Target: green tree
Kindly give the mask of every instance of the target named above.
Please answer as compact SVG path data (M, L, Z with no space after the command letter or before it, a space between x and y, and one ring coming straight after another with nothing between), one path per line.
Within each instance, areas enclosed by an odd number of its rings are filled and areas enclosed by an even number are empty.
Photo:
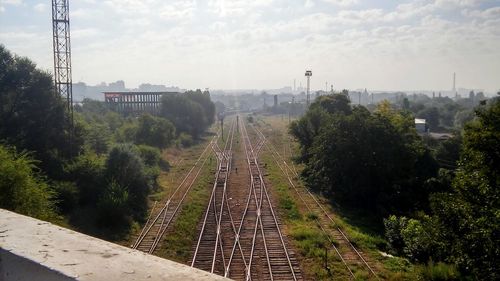
M290 132L299 142L301 149L299 161L305 164L303 175L306 184L312 189L354 206L366 209L377 209L381 215L392 212L403 213L427 206L428 191L422 188L424 182L437 174L437 166L430 152L424 145L414 129L412 117L407 113L394 110L389 103L382 103L375 113L371 113L365 108L361 106L350 108L347 98L342 95L334 95L320 97L317 102L313 103L304 117L291 124Z
M139 117L137 130L135 133L135 142L138 144L145 144L163 149L171 145L175 136L175 128L170 121L163 118L158 117L154 117L148 114L146 114Z
M140 220L142 219L147 209L147 196L151 190L152 187L148 184L148 179L144 165L136 148L128 144L122 144L114 147L110 152L105 165L105 178L109 181L114 180L118 186L125 187L128 194L128 205L135 219Z
M349 99L347 95L341 94L333 94L331 95L326 95L318 97L315 102L311 104L311 109L320 108L331 114L338 113L345 114L349 114L352 112Z
M26 152L20 153L16 152L14 148L12 148L0 145L0 208L4 208L12 211L42 219L54 219L53 191L43 177L37 172L36 161Z
M430 129L430 130L435 131L439 126L439 121L440 115L439 110L435 107L427 107L422 110L416 114L417 118L421 118L425 119Z
M2 44L0 46L0 138L22 150L33 151L33 156L40 161L36 164L41 167L45 173L52 177L60 176L64 160L69 158L71 154L79 152L80 146L83 142L78 127L73 138L74 143L71 152L69 143L69 124L64 101L54 93L53 82L50 74L37 69L35 64L27 58L13 56Z
M435 238L446 243L447 260L457 264L461 270L470 273L476 278L482 280L495 280L500 278L498 267L500 260L500 218L499 212L500 206L500 100L496 99L486 108L481 108L476 111L477 119L467 125L464 132L462 152L455 178L452 184L453 192L436 194L431 197L432 210L437 222L434 227L440 229L440 234Z
M185 132L190 134L195 138L199 138L202 132L207 128L209 123L205 109L198 103L190 99L188 95L180 94L176 94L174 95L164 95L162 98L162 105L161 114L175 125L178 134Z
M104 182L104 159L93 153L85 153L78 156L65 166L65 170L66 176L65 180L70 181L75 183L78 189L78 197L79 205L82 206L95 205L102 191Z

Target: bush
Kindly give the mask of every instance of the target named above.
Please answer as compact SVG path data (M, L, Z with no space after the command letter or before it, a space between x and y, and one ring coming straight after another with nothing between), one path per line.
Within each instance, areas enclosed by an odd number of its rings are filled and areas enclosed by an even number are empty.
M179 137L179 141L183 148L184 147L188 147L193 145L193 139L191 135L185 133L181 133Z
M409 219L406 224L401 230L401 235L404 241L404 245L403 252L410 260L415 261L426 262L429 256L430 244L430 238L421 222L417 220L413 219Z
M152 187L149 183L148 176L137 148L129 144L122 144L114 147L110 152L105 165L105 171L106 179L115 181L118 186L125 187L128 193L128 207L132 210L134 219L143 219L144 216L147 209L147 201L146 199Z
M407 218L403 217L398 217L394 215L390 215L387 219L384 219L385 233L386 238L388 242L391 253L396 254L401 254L403 249L405 245L404 240L401 234L402 231L406 226L408 222Z
M416 271L418 276L422 278L423 280L434 281L459 280L460 276L456 266L447 264L440 262L435 264L431 261L426 265L421 265L416 267Z
M35 165L36 161L26 152L21 153L17 153L14 148L11 148L0 145L0 207L22 214L42 219L50 219L55 217L54 205L52 200L54 193L42 176L38 173Z
M155 117L148 114L139 117L137 130L135 134L135 144L144 144L152 146L163 149L171 145L174 139L175 133L175 128L173 124L169 121L165 119L160 117Z
M79 192L78 188L74 182L63 181L61 182L55 182L53 185L56 194L55 197L56 206L58 207L58 210L65 214L69 213L77 207L79 202Z
M122 228L128 228L131 221L129 216L130 210L127 206L128 204L129 197L127 189L119 184L118 182L112 179L108 184L100 197L99 201L97 205L98 217L98 224L102 226L113 228L119 227Z
M141 158L146 166L152 167L157 166L159 166L161 158L161 154L159 149L151 146L145 145L139 145L137 147L139 151Z
M65 168L67 174L67 178L66 180L75 182L79 193L79 204L83 206L88 205L95 205L103 188L104 166L104 162L102 158L92 153L86 153L77 157L69 164Z

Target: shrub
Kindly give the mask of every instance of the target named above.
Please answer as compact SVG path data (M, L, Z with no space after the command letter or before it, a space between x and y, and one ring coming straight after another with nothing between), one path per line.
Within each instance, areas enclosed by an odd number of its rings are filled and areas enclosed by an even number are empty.
M65 214L70 213L73 209L77 207L79 202L79 192L78 188L74 182L64 181L59 182L55 182L53 185L56 194L55 197L56 206L58 207L58 210Z
M384 219L385 233L386 238L389 244L390 251L394 254L401 254L403 249L405 245L404 240L401 234L402 229L407 225L407 218L403 217L398 217L394 215L390 215L387 219Z
M184 147L188 147L193 145L193 139L191 135L185 133L181 133L179 136L179 141L183 148Z
M41 219L49 219L54 218L54 205L52 200L54 193L41 175L37 172L36 163L27 152L17 153L14 148L7 147L0 145L0 207L16 212Z
M108 184L100 197L97 205L98 217L98 223L99 225L113 228L118 227L128 228L130 221L129 217L130 209L127 207L129 198L128 192L126 188L113 179L108 183Z
M86 153L79 156L66 166L65 168L67 175L67 181L75 181L79 194L79 204L83 206L88 205L95 205L102 190L104 173L104 162L102 158L92 153Z
M146 198L150 191L152 186L150 186L145 168L140 156L137 148L129 144L122 144L114 147L110 152L105 165L105 171L106 179L115 181L117 185L126 188L128 195L128 205L133 211L133 215L135 219L142 219L147 209L147 203Z
M459 280L460 276L456 266L447 264L440 262L435 264L431 261L426 265L421 265L416 267L417 275L421 277L423 280L434 281Z

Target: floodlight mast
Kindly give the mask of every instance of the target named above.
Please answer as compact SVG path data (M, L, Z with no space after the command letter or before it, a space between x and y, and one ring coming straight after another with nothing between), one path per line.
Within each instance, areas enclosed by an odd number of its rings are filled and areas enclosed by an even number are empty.
M54 66L54 76L55 90L56 94L66 99L68 114L69 114L71 131L73 127L72 81L71 62L70 26L69 15L69 0L52 0L52 11L53 33L53 44Z
M310 102L310 78L312 75L312 71L310 70L306 70L305 75L307 79L306 102L307 106L309 106Z

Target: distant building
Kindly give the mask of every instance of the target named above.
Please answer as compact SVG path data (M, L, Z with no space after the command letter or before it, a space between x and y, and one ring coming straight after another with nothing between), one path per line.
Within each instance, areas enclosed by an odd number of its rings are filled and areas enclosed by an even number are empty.
M427 132L427 127L426 120L424 119L419 119L415 118L415 127L417 131L417 133L422 134Z
M129 114L139 114L145 112L153 114L159 114L161 105L161 97L166 94L177 94L177 92L104 92L105 102L110 109L120 113Z

